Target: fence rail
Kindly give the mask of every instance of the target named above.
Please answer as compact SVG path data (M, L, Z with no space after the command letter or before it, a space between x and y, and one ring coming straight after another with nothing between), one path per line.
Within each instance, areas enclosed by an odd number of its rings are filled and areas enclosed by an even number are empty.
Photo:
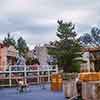
M14 86L16 85L18 80L23 79L24 79L25 83L32 84L32 83L35 84L40 84L41 80L41 78L45 78L45 82L50 82L50 78L53 72L54 73L58 73L58 69L57 65L26 65L28 66L24 65L13 65L15 66L11 65L13 66L9 66L7 70L3 71L0 71L0 86L11 86L9 87Z

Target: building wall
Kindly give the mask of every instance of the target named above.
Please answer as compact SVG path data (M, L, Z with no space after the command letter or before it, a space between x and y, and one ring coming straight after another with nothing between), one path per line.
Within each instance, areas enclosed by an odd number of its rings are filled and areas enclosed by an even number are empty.
M94 65L94 63L90 61L90 57L91 55L89 51L85 52L83 54L83 60L87 62L82 64L81 63L81 67L83 67L83 69L88 71L91 72L89 71L94 71L95 70Z
M7 56L6 54L7 60L7 64L12 65L14 65L16 62L17 51L16 50L13 46L11 46L7 48Z
M33 51L34 53L33 52L35 58L36 57L39 61L41 65L51 65L55 62L56 64L57 60L57 59L55 55L49 55L48 52L49 48L55 48L47 45L43 45L45 46L36 46Z
M47 62L48 56L48 52L46 47L35 47L35 54L37 58L39 61L40 65L47 65L48 63Z
M0 49L0 59L1 57L0 62L0 67L4 70L6 68L7 62L7 56L6 58L7 52L7 48L5 47L1 48Z
M0 70L4 70L8 67L9 63L9 62L14 62L14 60L16 57L16 49L12 46L9 47L5 46L2 44L0 44L1 45L2 45L4 46L0 46ZM10 58L10 59L9 60L9 58ZM13 63L11 63L11 64L12 64Z

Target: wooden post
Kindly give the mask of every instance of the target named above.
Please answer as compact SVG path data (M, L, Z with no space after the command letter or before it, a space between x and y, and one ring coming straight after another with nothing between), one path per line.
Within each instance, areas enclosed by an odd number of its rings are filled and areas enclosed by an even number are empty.
M11 77L12 79L11 74L11 66L9 66L9 85L11 88L12 84Z

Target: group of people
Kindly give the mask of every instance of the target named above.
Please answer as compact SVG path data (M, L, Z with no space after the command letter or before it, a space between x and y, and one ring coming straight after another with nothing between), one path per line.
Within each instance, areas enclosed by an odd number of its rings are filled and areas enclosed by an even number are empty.
M21 79L23 80L19 80L19 82L17 79L17 90L21 93L25 92L27 89L28 87L29 89L29 84L24 81L26 80ZM43 89L45 89L45 80L43 76L39 81L40 81L40 87Z

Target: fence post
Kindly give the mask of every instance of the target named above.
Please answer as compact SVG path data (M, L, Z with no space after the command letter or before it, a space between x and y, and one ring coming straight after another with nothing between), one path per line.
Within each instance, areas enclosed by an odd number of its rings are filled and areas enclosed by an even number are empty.
M27 84L27 75L26 66L25 64L24 71L24 72L25 84Z
M56 73L58 73L58 65L56 65Z
M51 66L49 64L48 69L48 83L50 83L50 68Z
M38 73L37 78L37 82L39 85L40 81L40 70L39 66L40 68L40 64L37 68L37 75Z
M13 66L9 66L9 84L10 88L12 85L12 81L11 72L11 67Z

